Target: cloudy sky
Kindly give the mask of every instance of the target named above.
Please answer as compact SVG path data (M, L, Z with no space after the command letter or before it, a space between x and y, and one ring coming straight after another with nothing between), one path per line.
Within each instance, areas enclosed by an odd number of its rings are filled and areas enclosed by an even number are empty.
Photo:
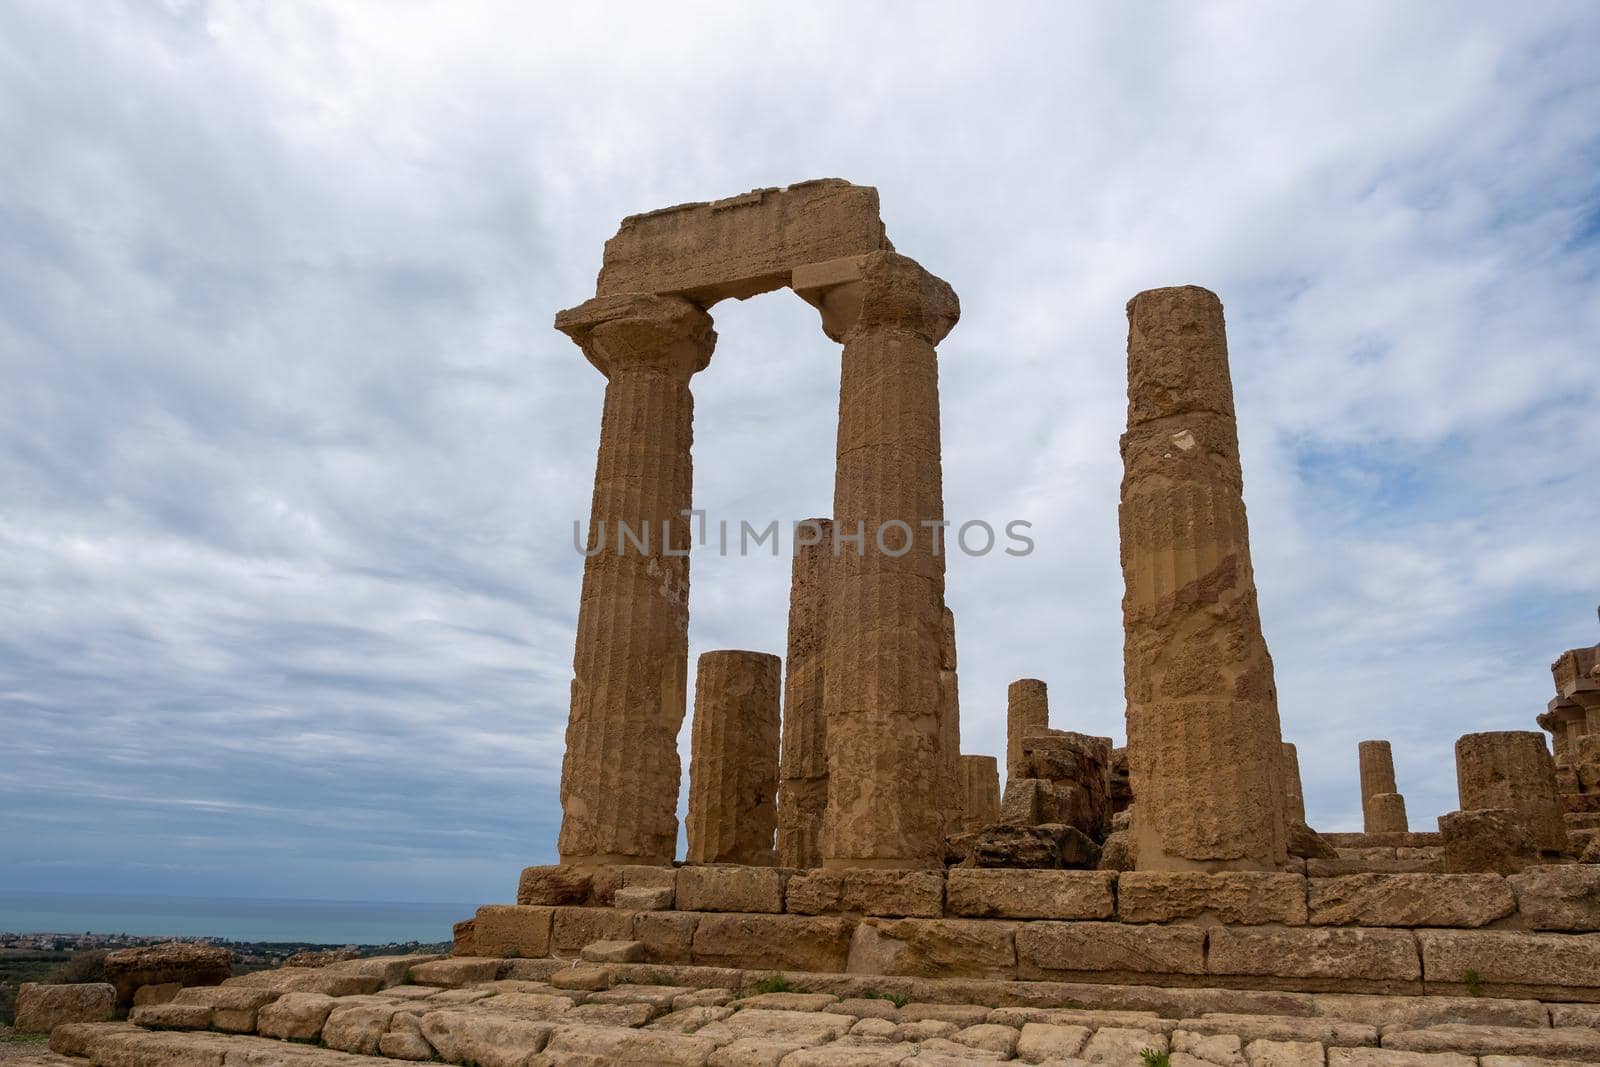
M1359 829L1356 742L1390 737L1415 827L1455 806L1452 741L1469 730L1535 728L1557 652L1597 640L1600 447L1600 13L1590 4L1155 5L795 4L19 3L0 12L0 875L0 888L476 902L510 900L520 865L551 860L579 578L570 524L587 513L604 381L550 320L591 294L603 244L624 214L828 175L879 187L890 237L960 293L964 319L941 348L947 515L1034 523L1035 555L951 560L966 751L1001 751L1006 682L1027 674L1049 681L1053 726L1122 737L1117 506L1127 297L1148 286L1203 283L1226 303L1260 600L1288 738L1300 744L1311 821L1322 829ZM696 391L696 501L714 516L797 519L830 509L838 355L803 302L782 293L713 308L721 341ZM783 649L788 561L696 552L690 648Z

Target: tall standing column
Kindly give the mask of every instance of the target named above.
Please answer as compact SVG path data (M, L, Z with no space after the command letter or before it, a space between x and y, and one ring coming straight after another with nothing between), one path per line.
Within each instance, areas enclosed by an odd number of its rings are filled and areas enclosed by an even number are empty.
M769 867L777 861L774 843L779 756L781 659L774 655L740 650L721 650L702 653L698 662L693 723L689 804L687 818L687 860L692 863L731 863Z
M1295 743L1283 742L1282 747L1286 804L1284 817L1289 821L1302 824L1306 823L1303 789L1298 760L1297 749Z
M942 613L940 665L940 726L939 731L941 804L945 819L945 835L957 833L962 823L966 797L962 766L959 698L954 614L947 606Z
M992 756L980 755L963 755L961 759L965 794L962 831L975 831L996 823L1000 812L1000 796L997 758Z
M1023 742L1031 731L1047 729L1049 721L1047 684L1040 679L1024 678L1009 683L1007 694L1007 744L1006 757L1008 781L1027 777L1023 769Z
M822 309L824 330L843 344L834 511L838 579L830 597L825 692L829 761L829 799L823 826L824 867L942 867L944 814L939 799L940 764L941 646L944 600L943 509L936 344L954 327L960 308L951 287L908 258L891 252L877 252L792 274L794 287Z
M678 824L676 810L681 774L676 740L686 711L688 559L693 400L687 383L710 359L716 336L709 315L683 298L631 294L599 298L558 314L555 327L571 337L607 379L580 605L561 791L563 818L558 847L563 863L668 864L675 855Z
M807 869L821 866L820 831L828 796L827 730L824 713L825 641L828 595L833 579L833 525L830 518L814 518L798 524L792 565L780 769L777 834L779 861L785 867Z
M1128 303L1128 429L1121 442L1125 470L1119 514L1125 595L1123 599L1129 769L1134 797L1129 842L1138 870L1274 869L1286 863L1281 737L1272 664L1261 630L1248 539L1222 304L1213 293L1191 286L1145 291Z

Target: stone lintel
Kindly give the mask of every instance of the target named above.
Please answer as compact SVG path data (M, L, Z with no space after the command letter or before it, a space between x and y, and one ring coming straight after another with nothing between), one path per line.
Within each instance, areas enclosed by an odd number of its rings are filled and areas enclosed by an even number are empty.
M718 201L686 204L625 218L615 236L608 240L596 290L600 296L629 292L683 295L706 307L728 297L742 299L789 285L792 272L799 266L892 249L880 217L877 189L837 179L818 179L781 188L763 189Z

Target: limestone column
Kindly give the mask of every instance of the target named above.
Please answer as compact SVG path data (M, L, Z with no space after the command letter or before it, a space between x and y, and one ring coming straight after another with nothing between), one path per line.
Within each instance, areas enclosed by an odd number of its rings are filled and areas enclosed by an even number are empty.
M1129 772L1135 799L1128 841L1138 870L1274 869L1286 864L1282 747L1272 662L1261 632L1249 546L1222 306L1214 293L1192 286L1145 291L1128 302L1129 427L1121 442L1125 469L1119 514L1123 576Z
M828 773L824 708L825 634L828 594L832 581L833 525L830 518L813 518L798 525L791 577L778 808L778 859L784 867L807 869L821 866L820 831L828 794Z
M1367 798L1364 816L1364 832L1372 834L1395 833L1405 833L1409 831L1408 819L1403 795L1396 793L1379 793Z
M942 867L944 814L939 799L944 560L942 483L936 346L955 324L960 307L950 286L904 256L887 251L793 271L793 287L822 310L824 330L843 343L834 508L837 578L830 597L825 677L829 788L822 847L824 867Z
M1026 777L1023 767L1023 742L1027 735L1035 730L1048 728L1049 719L1047 687L1044 681L1032 678L1022 678L1009 683L1007 695L1007 781Z
M954 613L946 606L942 611L941 656L939 679L940 703L939 727L941 804L945 819L945 836L958 832L964 817L965 792L962 768L958 675L956 669Z
M1294 743L1284 742L1282 746L1286 804L1285 819L1305 825L1306 819L1303 792L1298 759L1297 749Z
M962 830L975 831L998 822L1000 809L1000 797L998 763L996 757L983 755L963 755L961 759L963 774L965 799Z
M1392 817L1392 802L1383 802L1384 813L1382 817L1375 813L1373 798L1382 795L1398 795L1390 742L1384 740L1366 740L1358 743L1358 765L1365 833L1387 832L1378 828L1378 824L1386 821L1384 816Z
M688 560L693 400L687 382L709 362L716 335L709 316L695 304L677 297L627 295L594 299L557 315L556 328L570 335L607 379L592 504L579 614L561 790L563 819L558 846L563 863L669 864L675 856L681 771L676 741L686 709Z
M774 841L779 758L781 659L772 655L749 651L725 650L702 653L698 662L692 737L689 804L686 825L689 863L725 863L770 866L777 862Z
M1455 750L1460 810L1500 808L1517 810L1525 815L1540 849L1547 854L1559 854L1567 849L1565 826L1556 788L1555 767L1541 732L1530 731L1504 731L1467 734L1457 740Z

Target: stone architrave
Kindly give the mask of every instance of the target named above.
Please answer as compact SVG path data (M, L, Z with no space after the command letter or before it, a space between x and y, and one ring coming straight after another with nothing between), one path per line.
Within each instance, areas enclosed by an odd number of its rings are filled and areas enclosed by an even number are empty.
M1547 855L1559 855L1567 849L1565 826L1557 793L1554 763L1541 732L1532 731L1503 731L1466 734L1456 741L1455 752L1460 807L1464 812L1482 809L1510 809L1522 813L1531 830L1538 848Z
M1298 759L1297 749L1294 743L1284 742L1282 746L1286 805L1285 810L1285 817L1289 822L1305 824L1306 818L1302 784Z
M965 798L962 829L967 832L975 831L998 821L1000 812L1000 797L998 763L996 757L984 755L962 755L961 760L963 772Z
M778 849L780 865L804 870L821 866L820 830L828 795L828 772L824 702L825 641L828 595L832 581L833 525L830 518L813 518L797 525L791 581L778 805Z
M698 661L692 740L689 804L686 825L689 863L728 863L769 867L777 861L774 843L779 758L781 659L772 655L738 649L703 652Z
M678 825L676 809L682 775L676 741L686 710L687 646L693 401L688 379L708 364L716 338L710 318L698 305L680 297L631 294L594 299L557 315L556 328L569 335L607 379L581 597L561 785L563 818L558 847L563 864L669 864L675 855Z
M1119 516L1124 580L1125 669L1129 768L1135 802L1128 841L1138 870L1271 870L1287 863L1282 745L1272 662L1262 635L1248 537L1222 305L1213 292L1188 286L1143 291L1128 303L1128 429L1121 442L1124 469Z
M1358 762L1364 827L1365 833L1406 832L1406 821L1403 797L1398 794L1390 741L1385 740L1365 740L1358 743ZM1379 801L1378 797L1391 798Z
M837 576L829 597L824 698L829 758L829 795L822 835L823 867L933 868L943 864L944 811L940 799L941 652L944 600L943 504L936 346L960 317L958 301L950 286L907 257L889 251L794 269L791 285L821 310L825 333L843 343L834 510Z
M1009 683L1007 695L1007 779L1027 777L1023 765L1023 742L1030 733L1048 728L1049 719L1047 684L1040 679L1024 678Z

